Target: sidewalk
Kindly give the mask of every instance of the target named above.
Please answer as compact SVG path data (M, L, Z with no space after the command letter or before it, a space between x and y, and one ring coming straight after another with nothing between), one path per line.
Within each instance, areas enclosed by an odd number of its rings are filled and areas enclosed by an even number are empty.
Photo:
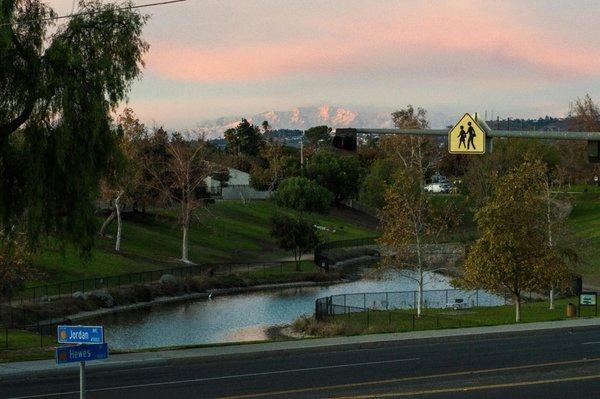
M238 358L260 356L270 356L292 352L308 352L326 349L337 349L344 350L347 346L358 347L371 347L380 344L428 339L453 338L483 335L535 331L553 329L600 326L600 318L590 318L559 321L530 323L456 329L419 331L402 333L379 334L345 337L324 338L219 346L196 348L133 353L111 355L108 360L88 363L86 367L94 370L123 369L157 366L190 362L207 361L232 357ZM22 378L58 374L64 375L78 372L78 363L58 366L53 359L36 361L5 363L0 363L0 382L13 378Z

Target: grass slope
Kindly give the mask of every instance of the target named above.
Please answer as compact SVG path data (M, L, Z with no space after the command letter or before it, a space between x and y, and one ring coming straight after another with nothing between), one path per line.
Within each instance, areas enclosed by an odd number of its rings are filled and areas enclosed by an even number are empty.
M181 230L177 225L177 215L174 210L143 218L133 218L124 221L121 253L114 252L114 240L99 237L89 259L81 259L75 250L68 248L63 251L55 245L47 244L35 259L34 265L46 274L43 282L51 282L174 267L183 265L178 261L181 251ZM280 208L271 201L255 201L244 204L240 201L226 201L216 203L199 214L199 218L190 231L190 259L195 262L245 262L278 260L292 255L278 249L269 233L270 218L277 213L294 213ZM323 241L348 239L375 235L374 226L368 219L354 212L341 209L333 209L329 215L310 214L306 215L309 220L332 231L319 231ZM109 230L109 234L115 235L116 223ZM98 227L103 220L98 217Z
M578 194L574 194L572 198L573 208L568 221L569 226L577 238L578 250L582 263L577 267L578 272L584 276L584 283L600 286L600 190L594 188L589 189L587 193Z

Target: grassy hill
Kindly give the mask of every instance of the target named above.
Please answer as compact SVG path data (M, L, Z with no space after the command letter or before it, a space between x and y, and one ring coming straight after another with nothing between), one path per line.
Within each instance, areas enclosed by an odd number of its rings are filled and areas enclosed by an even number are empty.
M48 244L34 260L34 265L45 274L43 282L50 282L173 267L183 265L178 261L181 251L181 230L177 224L177 216L174 210L144 216L130 214L125 216L121 252L114 252L114 239L98 238L90 259L82 260L72 248L62 250L57 246ZM271 201L255 201L244 204L240 201L217 202L200 213L190 232L190 259L195 262L247 262L283 259L292 255L278 249L269 233L270 218L277 213L294 213L280 208ZM324 241L370 236L375 234L375 225L369 217L346 209L333 208L329 215L309 214L305 216L314 223L327 228L319 233ZM114 236L116 228L115 222L107 232ZM103 221L99 216L98 225Z
M584 276L584 283L590 284L600 287L600 190L597 188L588 188L588 193L572 194L572 200L573 208L569 218L568 223L577 238L578 250L582 262L578 267L578 272Z

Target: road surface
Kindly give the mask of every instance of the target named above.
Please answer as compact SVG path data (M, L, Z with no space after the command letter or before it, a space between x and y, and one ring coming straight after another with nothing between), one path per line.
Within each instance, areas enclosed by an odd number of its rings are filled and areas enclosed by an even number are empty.
M250 358L197 362L187 360L162 366L110 371L90 370L87 375L88 397L96 399L203 398L253 399L258 398L286 399L309 398L440 398L600 398L600 326L573 330L548 330L477 337L463 337L412 342L384 343L372 348L340 348L314 352L256 356ZM78 398L78 378L72 374L65 377L49 377L0 383L0 398Z

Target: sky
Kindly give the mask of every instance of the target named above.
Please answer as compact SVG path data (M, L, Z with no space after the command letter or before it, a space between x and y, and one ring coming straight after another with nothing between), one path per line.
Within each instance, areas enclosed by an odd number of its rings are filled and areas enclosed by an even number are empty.
M477 111L507 117L564 116L568 111L569 103L589 93L595 100L600 100L600 2L596 0L413 1L371 0L189 0L185 2L141 9L152 16L143 32L150 46L143 75L132 87L128 103L143 122L178 129L195 127L199 121L232 115L248 115L269 110L289 110L295 107L331 104L361 110L396 109L410 104L450 116ZM46 0L60 15L70 13L74 0ZM133 0L137 4L154 2L150 0Z

